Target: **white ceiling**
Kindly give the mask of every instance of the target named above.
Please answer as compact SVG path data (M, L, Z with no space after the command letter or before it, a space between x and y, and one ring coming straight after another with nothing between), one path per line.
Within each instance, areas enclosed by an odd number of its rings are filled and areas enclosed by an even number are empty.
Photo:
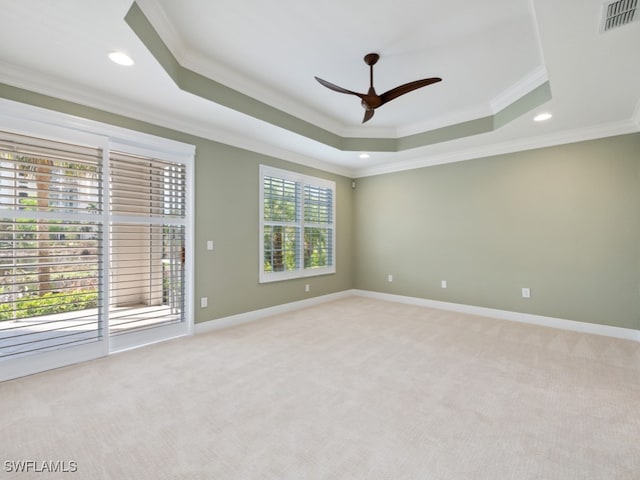
M327 0L321 3L302 0L181 0L138 0L138 5L178 62L184 67L342 137L397 138L495 114L510 103L549 80L553 99L495 131L393 153L370 152L370 159L360 159L357 152L343 151L181 90L124 20L132 0L0 0L3 27L0 31L0 82L9 84L261 152L355 177L541 146L640 130L640 21L600 34L602 0L460 0L454 3L407 0ZM378 94L409 81L432 76L442 77L444 81L412 92L378 109L372 121L361 125L363 111L356 97L333 92L316 83L314 75L351 90L367 92L369 77L362 57L371 51L382 55L373 73ZM106 57L114 49L128 53L136 63L131 68L114 65ZM535 112L550 111L555 116L543 125L532 122Z

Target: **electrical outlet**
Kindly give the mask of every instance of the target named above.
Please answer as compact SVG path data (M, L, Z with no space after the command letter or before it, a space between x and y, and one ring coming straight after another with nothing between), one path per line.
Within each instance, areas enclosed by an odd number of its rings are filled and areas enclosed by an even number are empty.
M208 306L208 298L206 297L201 297L200 302L201 308L207 308Z
M522 298L530 298L531 296L530 288L528 288L524 287L526 288L522 288Z
M207 250L212 251L214 250L214 244L212 240L207 240Z
M389 274L387 278L388 283L389 282L393 282L393 275Z
M305 284L305 292L309 292L310 290L310 284Z
M447 287L447 281L445 280L441 280L441 287L442 289L446 289Z

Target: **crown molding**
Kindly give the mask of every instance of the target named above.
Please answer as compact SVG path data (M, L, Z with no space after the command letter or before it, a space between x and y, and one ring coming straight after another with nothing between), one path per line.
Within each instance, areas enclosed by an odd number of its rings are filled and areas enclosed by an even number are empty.
M467 109L430 119L424 122L417 123L406 127L398 128L395 136L399 138L461 123L494 115L504 109L542 85L548 81L548 75L545 67L542 64L518 81L506 89L487 103L475 106Z
M381 138L377 137L344 137L317 125L232 88L183 66L171 51L138 4L134 2L125 17L125 21L180 90L237 111L261 121L266 122L311 140L342 151L361 151L384 152L399 151L422 147L493 130L514 119L516 114L522 114L525 106L528 110L551 98L547 82L532 91L502 110L511 110L504 115L471 120L402 137Z
M419 157L395 163L359 169L354 172L354 178L359 178L392 173L445 164L523 151L608 137L633 133L640 131L640 124L635 120L631 119L626 121L604 124L545 135L497 143L492 143L477 147L459 150L436 155L430 155L426 152L421 153Z
M391 173L503 154L636 132L640 131L640 100L636 105L632 118L627 121L611 123L540 136L480 146L434 155L416 149L416 155L409 159L391 164L353 169L293 152L228 131L175 116L166 114L150 109L137 108L130 102L110 96L108 99L96 92L92 92L84 86L71 84L66 80L38 75L22 70L4 62L0 62L0 81L8 85L108 112L243 149L351 178L357 178Z
M535 69L499 94L490 101L491 113L495 114L499 112L541 85L548 81L548 75L544 65L540 65Z
M127 100L104 95L89 89L84 85L73 84L66 80L44 75L34 75L34 71L27 71L10 64L0 61L0 82L10 86L110 113L221 143L306 166L349 177L353 177L354 171L348 168L251 139L244 135L226 130L218 125L205 124L149 108L143 108Z
M252 80L247 76L219 63L215 63L190 47L175 28L164 10L155 0L135 0L142 12L180 65L186 68L224 85L230 86L234 90L255 99L259 99L266 104L295 116L337 135L344 136L345 125L312 109L286 98L283 94L260 83ZM383 136L373 133L374 137Z
M151 0L137 0L135 1L154 27L174 56L181 57L190 50L183 40L182 37L174 27L167 14L157 1Z
M365 131L359 126L348 126L313 109L290 100L280 93L263 85L232 69L208 59L188 46L173 25L165 11L155 0L137 0L136 2L155 30L180 65L224 85L233 85L233 89L304 120L341 137L380 138L400 138L488 116L498 112L541 85L549 79L545 67L541 65L486 103L463 110L416 123L395 128L385 127L367 127Z
M401 138L452 126L463 123L491 116L494 113L489 106L485 104L476 106L450 113L408 126L397 129L397 137Z
M66 131L65 135L69 135L69 131L77 132L81 135L93 137L93 141L99 138L104 139L106 135L111 143L122 143L134 148L142 146L147 151L157 151L161 158L193 158L195 151L195 146L184 142L126 128L120 126L49 109L35 105L27 104L5 98L0 98L0 118L10 122L10 126L19 125L31 125L36 124L47 127L47 132L53 132L60 128Z
M185 68L214 80L254 99L258 99L265 104L299 118L316 126L340 136L345 136L344 132L347 127L343 124L319 112L287 98L282 93L251 80L251 78L219 64L215 64L200 54L191 50L184 50L182 54L175 55L177 62Z

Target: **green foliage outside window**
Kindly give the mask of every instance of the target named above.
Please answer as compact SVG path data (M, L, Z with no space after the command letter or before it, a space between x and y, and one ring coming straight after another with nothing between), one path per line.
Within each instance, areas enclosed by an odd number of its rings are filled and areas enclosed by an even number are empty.
M264 197L263 207L265 224L264 229L264 272L294 271L300 268L300 242L303 241L302 249L304 257L303 262L304 268L324 267L332 264L331 251L332 230L328 228L304 226L304 235L300 234L299 217L302 213L306 224L332 224L332 198L330 189L308 185L304 185L303 209L299 209L301 184L293 181L269 176L265 176L263 185Z
M304 264L305 268L312 268L323 267L331 264L331 259L330 254L331 250L330 246L331 230L324 228L305 228L304 259Z
M13 303L0 303L0 321L27 318L45 315L63 313L98 307L98 290L75 290L77 291L57 292L49 292L42 295L32 295L24 297Z
M94 308L98 307L98 290L91 284L98 266L95 255L97 244L93 237L95 225L66 224L60 220L48 219L18 218L13 220L3 219L0 225L0 321L22 319ZM23 182L29 181L33 185L4 186L5 190L16 196L18 210L33 212L38 210L53 211L56 200L49 197L52 191L40 189L37 193L32 188L38 181L51 181L54 166L48 161L21 156L5 157L6 161L18 161L17 171L24 172L20 178ZM70 168L63 173L72 177L88 178L93 172L76 174L75 169L88 170L80 165L66 163L57 168ZM81 269L75 269L73 264L67 264L63 261L56 265L59 259L65 257L82 263ZM66 281L75 286L65 286ZM23 193L31 196L17 196ZM42 259L40 264L37 257Z

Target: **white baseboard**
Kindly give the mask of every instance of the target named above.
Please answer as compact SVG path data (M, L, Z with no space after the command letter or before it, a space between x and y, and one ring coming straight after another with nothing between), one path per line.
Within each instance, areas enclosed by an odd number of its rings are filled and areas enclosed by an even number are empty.
M231 327L258 320L263 318L296 310L347 297L354 295L351 290L347 290L340 292L316 297L248 312L220 318L204 322L194 324L194 334L199 334Z
M296 310L355 295L365 297L432 308L476 315L573 331L612 337L640 342L640 330L591 323L510 311L419 298L364 290L351 289L335 293L266 308L199 323L194 325L194 333L199 334L231 327L258 320L271 316Z
M351 290L350 294L366 297L444 310L453 311L488 317L525 323L567 330L612 337L640 342L640 330L597 324L537 315L454 303L370 291L360 290Z

